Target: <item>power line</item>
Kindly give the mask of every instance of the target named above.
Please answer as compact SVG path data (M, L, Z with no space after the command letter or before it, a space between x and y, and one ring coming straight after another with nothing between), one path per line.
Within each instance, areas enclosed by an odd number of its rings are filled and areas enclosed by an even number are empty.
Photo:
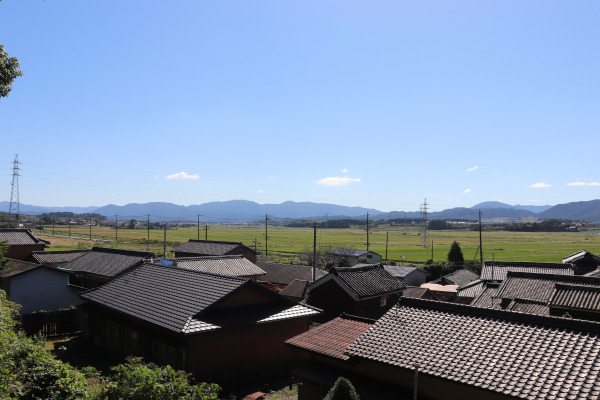
M9 209L9 226L14 212L15 216L16 226L19 227L20 215L19 188L19 173L20 169L19 167L20 163L18 160L18 154L15 154L15 158L13 162L13 170L11 188L11 193Z

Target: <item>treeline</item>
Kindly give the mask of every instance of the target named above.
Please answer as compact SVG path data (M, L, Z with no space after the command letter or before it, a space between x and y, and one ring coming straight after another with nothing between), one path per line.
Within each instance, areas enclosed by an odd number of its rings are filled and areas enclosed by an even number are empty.
M95 213L90 213L78 214L71 212L52 212L50 213L44 213L39 216L39 219L42 224L51 224L57 222L66 223L70 222L83 221L93 221L97 223L106 221L107 217L103 215Z
M68 399L115 400L160 399L167 400L176 399L201 400L218 399L219 386L205 383L195 384L187 373L175 370L169 366L163 367L145 363L139 358L129 358L127 362L111 368L112 375L104 377L93 367L78 369L53 357L44 347L44 341L40 338L30 338L17 328L18 305L7 300L5 292L0 289L0 399L49 399L53 400Z

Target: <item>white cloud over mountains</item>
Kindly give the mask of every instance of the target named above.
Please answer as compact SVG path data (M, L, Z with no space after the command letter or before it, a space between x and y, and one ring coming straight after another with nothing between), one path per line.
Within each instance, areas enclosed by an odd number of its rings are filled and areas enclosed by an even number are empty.
M540 182L530 185L531 188L541 189L543 188L547 188L551 187L551 185L546 183L547 182Z
M471 172L476 170L479 169L479 166L474 166L469 168L468 167L467 172Z

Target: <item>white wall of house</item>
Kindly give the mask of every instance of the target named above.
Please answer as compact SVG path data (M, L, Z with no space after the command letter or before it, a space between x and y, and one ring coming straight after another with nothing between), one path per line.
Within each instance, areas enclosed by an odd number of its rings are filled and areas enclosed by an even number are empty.
M80 290L68 285L68 274L63 272L44 267L40 267L22 274L11 277L10 282L10 300L21 305L20 313L25 314L37 311L45 310L47 311L67 308L83 303L79 295Z

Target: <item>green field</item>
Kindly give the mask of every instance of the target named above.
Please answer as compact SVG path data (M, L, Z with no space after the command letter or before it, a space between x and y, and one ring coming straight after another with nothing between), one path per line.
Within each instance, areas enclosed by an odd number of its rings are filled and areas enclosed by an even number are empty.
M600 253L600 231L591 233L577 232L540 233L496 231L483 231L483 258L510 261L560 262L562 258L583 248L594 253ZM433 257L434 261L445 261L450 245L455 240L460 243L465 259L474 259L479 245L479 231L457 230L428 231L428 245L424 248L422 237L416 228L403 229L397 226L384 226L371 230L369 249L386 257L386 235L388 235L387 258L390 260L423 262ZM163 253L163 230L150 230L150 241L146 230L119 229L116 233L112 228L92 227L92 238L107 241L98 245L128 249L144 250L148 249L158 255ZM269 255L273 256L277 252L300 252L306 248L313 248L313 228L268 227L268 245ZM265 226L231 225L208 225L208 240L238 241L254 249L256 240L256 248L264 254L265 246ZM366 232L364 228L338 229L324 229L317 229L317 245L324 246L359 249L366 249ZM166 231L167 253L175 246L188 240L198 238L198 231L196 227L172 228ZM89 227L79 226L71 228L70 237L88 238L90 233ZM68 236L69 232L67 226L55 226L54 235ZM60 246L50 246L48 250L75 248L76 244ZM34 231L46 234L52 234L52 228L47 227L44 231ZM204 226L200 227L200 240L205 238ZM279 256L290 261L294 256ZM78 245L90 247L92 242ZM45 237L52 242L52 237Z

